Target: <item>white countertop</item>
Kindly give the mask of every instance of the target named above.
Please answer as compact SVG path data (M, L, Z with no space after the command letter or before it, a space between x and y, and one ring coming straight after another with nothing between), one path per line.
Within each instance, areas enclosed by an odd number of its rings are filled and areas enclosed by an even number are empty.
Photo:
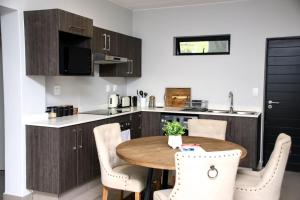
M124 108L129 111L127 112L108 116L104 115L80 114L49 119L34 120L26 123L26 125L39 126L46 127L59 128L90 122L115 117L141 111L150 112L174 113L186 114L207 115L231 116L244 117L252 117L256 118L260 116L260 114L258 111L256 114L252 115L231 114L227 113L222 113L200 112L192 112L182 111L182 108L175 108L165 107L163 108Z

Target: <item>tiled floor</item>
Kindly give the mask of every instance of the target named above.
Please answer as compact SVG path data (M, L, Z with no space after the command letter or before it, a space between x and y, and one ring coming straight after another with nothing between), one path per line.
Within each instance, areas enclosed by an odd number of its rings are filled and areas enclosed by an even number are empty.
M290 172L286 172L282 186L281 196L281 200L299 200L300 194L299 186L300 182L300 173ZM0 194L2 194L3 194L4 190L4 171L0 171ZM119 199L119 191L114 190L109 193L109 200L114 200ZM3 198L2 195L0 195L0 200L4 199Z
M286 172L285 175L282 186L281 197L281 199L279 200L299 200L300 198L300 192L299 188L300 182L300 173L290 172Z
M0 171L0 200L4 199L3 198L3 195L2 195L4 192L4 183L5 185L4 181L5 183L4 175L4 171Z

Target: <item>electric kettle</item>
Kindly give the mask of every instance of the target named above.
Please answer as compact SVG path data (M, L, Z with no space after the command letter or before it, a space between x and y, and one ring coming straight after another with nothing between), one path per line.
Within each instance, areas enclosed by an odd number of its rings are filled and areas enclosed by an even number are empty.
M108 107L111 108L117 108L119 103L119 95L117 94L112 94L109 96L109 100Z

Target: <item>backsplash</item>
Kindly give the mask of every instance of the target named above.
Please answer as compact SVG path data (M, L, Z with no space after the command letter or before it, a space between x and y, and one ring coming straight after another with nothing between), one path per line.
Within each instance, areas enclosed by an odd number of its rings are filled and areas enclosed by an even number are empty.
M74 105L75 107L79 107L79 109L86 109L107 104L109 94L114 92L106 92L106 85L110 85L111 90L113 87L113 85L117 85L117 90L113 93L117 93L121 95L126 95L126 78L116 78L108 77L110 78L99 77L99 67L95 67L95 76L52 76L46 77L46 106L61 105ZM54 95L54 86L60 86L60 95Z

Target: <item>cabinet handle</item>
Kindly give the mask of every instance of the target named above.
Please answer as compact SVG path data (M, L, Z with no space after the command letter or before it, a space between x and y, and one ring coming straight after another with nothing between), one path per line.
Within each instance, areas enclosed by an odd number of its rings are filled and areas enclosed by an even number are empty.
M130 61L128 61L127 64L127 72L125 73L130 74L130 64L131 66Z
M107 35L105 33L101 35L103 36L101 37L104 37L104 46L103 50L107 50Z
M78 148L81 149L83 148L83 130L80 128L78 132L78 133L80 137L80 144L78 144Z
M106 50L110 51L111 47L111 39L110 35L107 35L108 41L108 49Z
M72 129L74 130L72 131L74 134L74 138L75 142L74 143L73 150L76 151L77 149L77 135L76 131L77 133L76 129Z
M70 24L69 29L77 29L83 31L86 29L84 28L72 25L71 26Z
M131 60L131 74L133 74L133 70L134 70L133 66L134 62L135 61Z

